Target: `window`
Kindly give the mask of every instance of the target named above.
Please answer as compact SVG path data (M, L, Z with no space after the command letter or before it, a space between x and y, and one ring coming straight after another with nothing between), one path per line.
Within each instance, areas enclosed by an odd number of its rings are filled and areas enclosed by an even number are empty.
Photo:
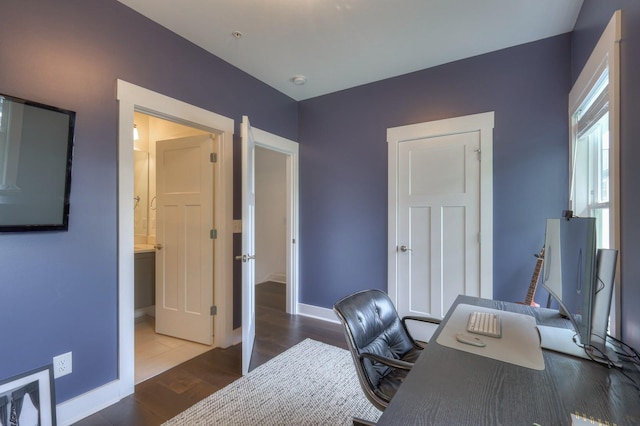
M618 110L619 94L619 44L621 32L621 11L616 11L603 33L569 95L570 155L570 208L578 217L596 217L597 235L597 247L604 248L620 249L619 230L619 114ZM620 281L616 279L610 317L610 332L614 335L618 335L619 325Z
M571 196L572 204L572 209L577 216L584 217L596 217L597 228L598 248L610 248L610 235L609 170L610 166L609 149L609 116L608 69L597 80L589 95L573 116L573 126L576 130L572 143L573 161L572 192Z

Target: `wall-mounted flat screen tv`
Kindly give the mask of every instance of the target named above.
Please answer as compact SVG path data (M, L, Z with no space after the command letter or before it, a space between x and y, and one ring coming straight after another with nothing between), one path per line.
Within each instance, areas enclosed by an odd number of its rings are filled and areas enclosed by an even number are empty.
M0 94L0 232L51 231L68 229L69 213L69 202L75 119L75 112L14 97Z

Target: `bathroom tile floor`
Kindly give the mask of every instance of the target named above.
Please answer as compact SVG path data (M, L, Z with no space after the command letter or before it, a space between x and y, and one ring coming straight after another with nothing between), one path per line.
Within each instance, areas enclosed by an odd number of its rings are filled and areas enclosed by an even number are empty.
M195 357L211 349L213 347L205 345L171 337L155 333L155 318L146 315L136 319L135 330L135 385Z

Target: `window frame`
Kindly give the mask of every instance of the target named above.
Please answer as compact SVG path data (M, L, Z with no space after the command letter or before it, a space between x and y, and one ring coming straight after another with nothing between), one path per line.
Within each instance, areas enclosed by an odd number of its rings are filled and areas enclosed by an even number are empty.
M578 124L574 117L598 83L604 71L608 69L609 143L609 248L620 250L621 246L620 235L620 171L619 167L620 159L620 110L619 106L620 92L620 78L619 74L621 29L621 10L617 10L613 15L590 56L569 94L569 209L573 209L574 161L574 147L578 132ZM610 318L610 333L614 336L620 336L620 303L621 287L620 272L621 256L618 257Z

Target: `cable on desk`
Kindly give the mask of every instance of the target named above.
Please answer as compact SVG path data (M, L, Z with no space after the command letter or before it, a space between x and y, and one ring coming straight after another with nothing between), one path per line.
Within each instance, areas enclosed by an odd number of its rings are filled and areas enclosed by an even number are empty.
M607 338L617 345L620 350L625 352L616 352L617 355L625 357L628 361L640 366L640 354L632 347L621 340L614 337L607 333ZM632 354L627 353L630 351Z
M602 365L606 365L609 369L613 369L618 372L628 380L638 393L640 397L640 384L633 378L624 371L622 367L617 367L609 357L603 351L596 347L591 345L582 345L578 343L576 334L573 339L575 344L585 350L585 352L593 361ZM607 338L614 340L618 344L621 349L626 348L633 352L635 355L621 354L615 353L627 357L631 357L640 358L637 351L630 346L620 340L613 337L607 334ZM596 359L592 354L591 351L596 351L600 355L600 359ZM638 364L638 361L630 360L634 364Z

